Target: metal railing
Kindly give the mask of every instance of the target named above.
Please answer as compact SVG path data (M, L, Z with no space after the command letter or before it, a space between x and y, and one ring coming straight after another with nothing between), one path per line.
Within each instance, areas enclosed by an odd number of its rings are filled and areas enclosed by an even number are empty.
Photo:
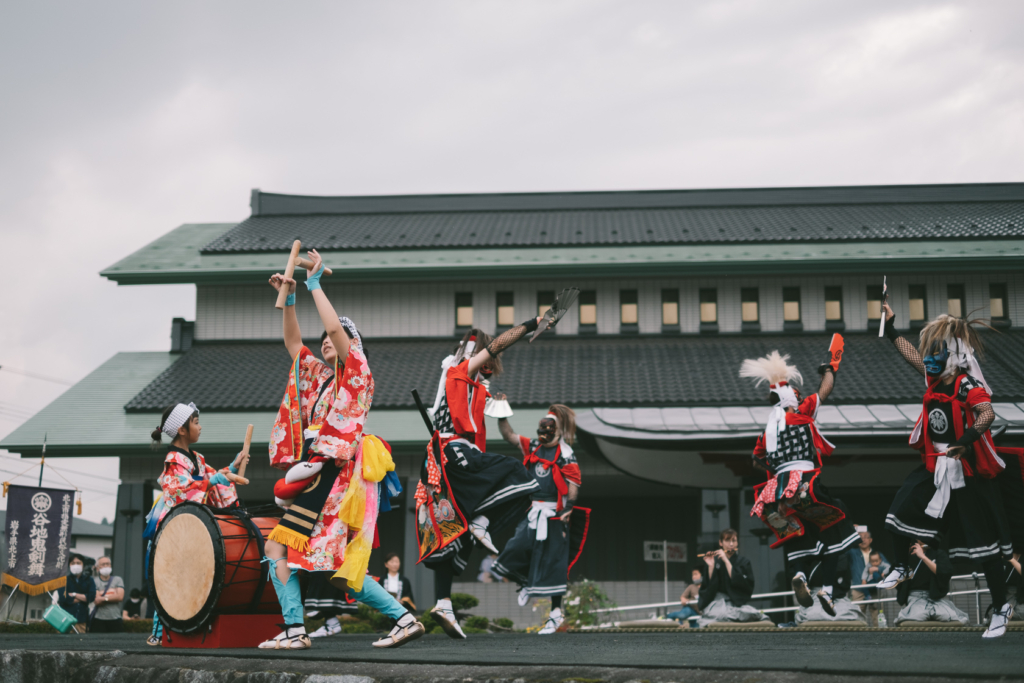
M981 595L990 591L987 587L981 588L981 582L983 575L976 573L952 576L950 581L973 579L975 586L973 590L950 591L946 597L960 595L975 595L975 609L978 625L982 625L981 602ZM681 606L681 602L677 601L641 604L591 610L591 614L658 609ZM756 600L775 598L795 598L794 591L783 591L757 594L751 595L751 601ZM896 602L897 597L888 597L850 601L855 605ZM769 608L758 610L763 614L778 613L796 611L800 609L799 605ZM861 590L870 589L879 590L875 584L863 584L850 587L851 590ZM689 617L687 621L693 621L699 619L700 615Z

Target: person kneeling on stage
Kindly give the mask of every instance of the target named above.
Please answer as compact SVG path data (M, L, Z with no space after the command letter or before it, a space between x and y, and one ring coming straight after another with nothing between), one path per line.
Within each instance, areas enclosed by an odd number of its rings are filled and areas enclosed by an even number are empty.
M312 644L305 630L298 569L326 576L333 586L393 619L396 625L388 635L374 643L375 647L398 647L424 634L425 627L366 573L375 533L382 479L395 467L385 442L363 432L372 401L374 384L357 328L349 318L339 318L319 283L323 270L322 257L312 249L306 283L325 329L321 342L322 362L304 345L295 310L294 280L276 274L269 280L274 289L289 291L283 314L284 341L292 361L286 392L269 440L270 465L288 472L275 486L275 499L287 512L269 536L264 549L285 622L283 632L258 646L263 649L307 649Z
M513 537L506 545L492 566L492 572L515 581L520 585L518 600L520 606L525 606L531 595L551 597L552 610L539 634L552 634L563 624L562 600L566 591L570 552L570 539L567 524L578 496L581 479L580 471L571 446L575 437L575 413L567 406L554 403L539 422L537 440L515 434L506 417L499 419L500 432L505 440L521 449L529 475L537 482L538 488L531 494L531 506L527 517L520 521Z
M897 589L897 602L903 607L894 621L896 625L928 621L939 622L958 622L965 627L969 622L969 616L957 607L946 597L949 591L953 568L948 553L943 550L936 550L917 540L911 547L910 554L918 560L912 578L900 583Z
M721 532L719 541L720 549L706 553L704 557L703 579L699 591L699 608L702 613L697 626L703 628L716 623L729 622L739 623L765 621L769 617L748 604L753 593L754 577L752 566L748 559L738 554L738 533L731 528Z
M681 608L666 615L667 619L674 619L693 628L697 626L696 621L689 618L699 616L698 604L699 600L699 589L703 580L701 569L699 566L692 569L692 582L685 588L683 593L680 597Z

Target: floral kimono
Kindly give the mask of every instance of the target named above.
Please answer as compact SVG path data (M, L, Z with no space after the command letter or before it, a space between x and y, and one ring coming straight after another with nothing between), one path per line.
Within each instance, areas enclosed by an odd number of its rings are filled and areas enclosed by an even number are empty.
M355 472L358 486L365 491L364 496L376 498L377 487L365 485L362 458L363 429L373 398L373 378L363 353L352 343L341 374L341 382L335 382L336 373L304 346L293 361L286 392L271 435L269 451L272 466L284 470L301 461L324 462L324 473L330 469L338 473L308 539L271 538L288 545L288 566L313 571L328 571L341 569L351 536L357 531L342 519L342 506Z
M162 499L163 508L159 515L158 523L174 507L184 501L189 501L209 505L216 508L228 507L237 503L238 497L234 484L226 485L211 484L210 480L218 471L207 465L204 456L192 450L195 462L185 450L172 446L165 459L163 472L159 478L163 494ZM229 468L223 468L221 472L226 472Z

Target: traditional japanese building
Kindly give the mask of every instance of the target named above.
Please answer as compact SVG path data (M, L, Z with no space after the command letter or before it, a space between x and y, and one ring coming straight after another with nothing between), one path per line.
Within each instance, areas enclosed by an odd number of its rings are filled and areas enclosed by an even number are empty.
M1024 270L1024 184L797 188L673 191L344 197L305 197L252 191L250 216L237 223L184 224L100 273L125 287L188 282L196 285L196 320L171 320L168 352L120 352L0 442L0 447L37 457L46 431L49 456L115 455L121 462L114 569L132 585L141 584L141 522L161 467L162 453L149 448L149 435L168 403L194 401L202 411L203 436L197 447L218 468L238 451L247 423L255 424L258 444L242 497L247 503L271 502L273 482L280 476L261 455L281 398L289 360L281 340L281 316L266 278L283 268L293 239L320 251L335 274L323 280L328 296L362 331L377 386L368 428L394 445L399 472L411 486L417 477L427 434L409 391L433 398L443 358L470 325L496 332L546 309L561 288L580 287L579 303L552 333L507 351L504 374L495 383L517 410L511 424L522 433L532 433L549 402L565 402L579 412L582 504L594 508L590 546L573 573L602 581L660 581L662 565L643 561L644 540L685 541L691 554L728 525L741 529L741 544L757 568L759 588L768 589L783 560L768 549L758 521L748 517L752 484L763 479L751 466L750 452L767 416L766 392L737 377L741 360L777 349L792 356L805 377L803 392L813 392L833 332L842 332L847 344L835 391L819 415L819 425L838 448L823 476L857 521L877 529L877 546L887 547L881 523L897 486L918 461L906 438L919 412L923 381L878 334L882 277L887 277L897 327L909 332L941 312L989 317L999 333L986 333L985 375L993 387L998 424L1008 423L1004 444L1024 441ZM420 602L429 604L429 573L411 569L415 561L412 517L407 513L381 516L383 550L402 551ZM311 301L300 286L296 313L313 349L322 329ZM512 454L491 422L488 449ZM687 576L689 564L670 567L672 578Z

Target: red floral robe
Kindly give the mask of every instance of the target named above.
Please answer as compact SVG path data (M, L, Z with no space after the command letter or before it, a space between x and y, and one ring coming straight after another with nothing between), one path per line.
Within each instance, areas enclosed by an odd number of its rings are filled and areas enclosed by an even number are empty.
M170 450L165 459L163 472L159 478L163 494L163 512L159 515L161 519L174 507L185 500L217 507L227 507L236 503L239 499L234 484L224 485L211 485L210 478L218 472L206 464L204 455L193 451L202 476L198 479L192 461L184 454L177 450ZM222 468L221 472L227 472L229 468Z
M372 403L374 383L364 355L352 344L345 362L340 383L334 383L334 371L304 346L293 361L286 392L271 435L269 450L271 465L284 471L301 461L304 430L318 431L310 448L316 459L333 459L340 465L345 464L333 487L310 535L308 554L288 547L289 566L314 571L336 570L341 568L350 534L349 526L339 519L341 503L348 489L354 459L362 441L364 425Z

